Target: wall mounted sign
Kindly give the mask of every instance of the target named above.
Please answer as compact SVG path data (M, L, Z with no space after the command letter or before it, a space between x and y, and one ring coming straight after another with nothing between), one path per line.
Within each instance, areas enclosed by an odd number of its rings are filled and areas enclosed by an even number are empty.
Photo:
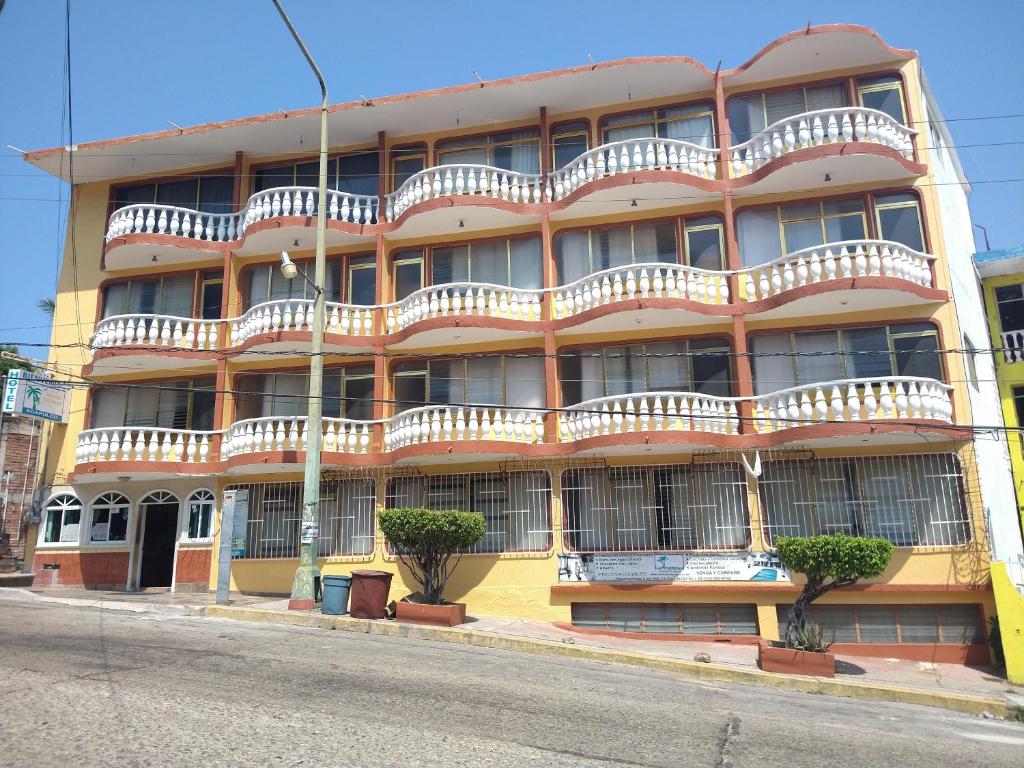
M666 583L732 581L790 582L789 574L775 555L761 552L679 553L572 553L559 556L558 582L612 583L621 582L661 582Z

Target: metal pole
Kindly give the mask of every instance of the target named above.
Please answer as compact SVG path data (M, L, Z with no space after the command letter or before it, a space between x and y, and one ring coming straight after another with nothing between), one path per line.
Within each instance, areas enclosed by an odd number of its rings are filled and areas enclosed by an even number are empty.
M319 182L314 279L315 286L308 400L306 452L303 495L303 508L300 535L299 563L295 573L289 605L290 609L308 610L314 607L315 598L314 583L319 574L316 557L319 543L320 458L322 426L322 392L323 370L322 345L325 321L325 307L322 289L325 283L325 250L328 142L328 90L322 74L278 0L273 0L274 4L317 78L322 92L319 169Z

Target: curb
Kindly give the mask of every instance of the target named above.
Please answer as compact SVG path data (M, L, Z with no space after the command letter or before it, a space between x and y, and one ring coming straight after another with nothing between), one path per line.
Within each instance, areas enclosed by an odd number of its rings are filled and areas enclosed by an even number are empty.
M757 685L806 693L859 699L930 706L970 714L981 714L986 711L995 716L1013 719L1019 708L1009 701L885 685L811 677L801 677L656 656L638 653L585 647L546 640L524 638L459 628L446 628L304 613L214 605L197 612L208 617L363 633L391 637L401 637L510 651L619 664L680 674L705 680Z
M202 616L206 610L206 607L179 605L170 605L99 599L90 599L41 595L24 588L6 588L0 588L0 599L19 599L15 595L21 596L31 601L72 606L139 613L149 613L173 616Z

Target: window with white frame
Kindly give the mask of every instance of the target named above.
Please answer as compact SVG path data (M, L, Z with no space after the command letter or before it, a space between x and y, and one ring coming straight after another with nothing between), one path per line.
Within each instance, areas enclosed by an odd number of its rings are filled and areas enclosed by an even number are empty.
M199 489L191 494L187 500L188 518L187 528L183 537L188 540L205 540L211 538L211 526L214 513L215 497L213 493L206 489Z
M50 500L46 506L44 513L44 519L41 527L42 535L42 543L78 543L82 506L80 500L72 494L61 494Z
M131 506L129 500L122 494L118 492L108 492L98 497L92 504L92 515L89 542L94 543L113 543L124 542L127 538L128 520Z

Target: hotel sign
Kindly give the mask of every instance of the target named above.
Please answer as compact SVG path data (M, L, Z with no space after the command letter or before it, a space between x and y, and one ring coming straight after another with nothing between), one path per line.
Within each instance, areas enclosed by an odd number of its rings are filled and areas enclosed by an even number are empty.
M70 383L51 380L48 375L13 368L7 374L2 403L2 412L27 416L38 419L60 423L67 423L70 394Z
M559 566L558 578L560 582L607 583L626 582L652 582L670 583L727 581L790 582L789 574L775 555L761 552L678 553L600 553L575 553L558 556Z

